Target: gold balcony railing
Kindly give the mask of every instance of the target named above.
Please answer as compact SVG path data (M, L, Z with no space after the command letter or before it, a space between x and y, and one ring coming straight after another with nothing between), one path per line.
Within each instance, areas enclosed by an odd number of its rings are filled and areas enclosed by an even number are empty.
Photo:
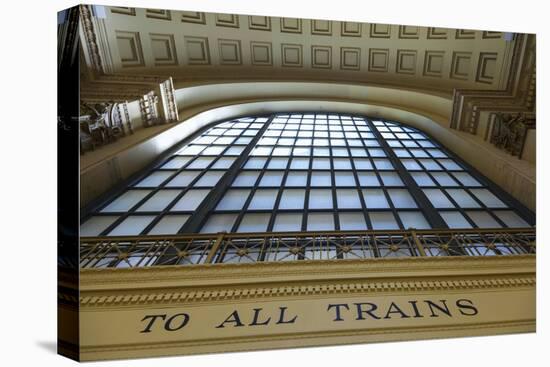
M535 228L519 228L515 229L418 230L372 231L283 232L273 233L239 233L193 234L160 236L108 237L89 237L81 238L80 251L80 268L115 268L144 267L166 265L188 265L201 264L320 260L440 256L505 256L525 254L535 254Z

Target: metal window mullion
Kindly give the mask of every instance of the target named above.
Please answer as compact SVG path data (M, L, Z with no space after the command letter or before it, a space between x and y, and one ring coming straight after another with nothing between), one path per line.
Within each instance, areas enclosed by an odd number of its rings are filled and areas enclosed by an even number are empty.
M157 216L152 220L150 224L146 226L140 235L146 234L166 215L172 212L171 210L185 194L193 189L208 189L213 190L209 187L194 187L195 183L199 181L203 177L206 172L219 171L227 171L227 169L215 169L213 170L209 169L221 156L220 156L203 169L200 172L189 184L184 187L178 187L168 188L165 186L158 186L160 192L160 189L173 190L182 190L164 209L159 212L155 212ZM224 151L230 148L229 144ZM181 170L177 172L182 172L183 168L179 168ZM184 223L180 229L186 224ZM165 181L163 185L167 182Z
M215 207L223 196L236 176L240 171L240 169L249 157L251 151L259 140L273 119L273 115L270 115L262 127L245 147L242 153L235 160L216 184L202 201L197 208L177 233L196 233L204 223L211 212ZM165 257L173 256L175 251L173 248L172 251L168 251L156 260L154 264L161 264L168 261ZM208 165L204 170L202 174L195 178L188 188L205 173L210 165L214 164L215 160ZM235 136L235 140L243 136L244 132L249 129L251 124L256 121L250 122L247 128L242 130L240 134ZM225 148L227 149L235 144L232 143ZM258 115L255 120L259 117Z
M494 219L504 228L508 227L494 214L492 208L488 207L472 193L468 187L462 186L450 187L452 186L443 186L438 183L436 179L436 185L443 193L455 206L455 210L459 211L470 225L474 228L479 228L475 222L471 219L467 212L468 211L475 211L486 212ZM456 200L446 191L449 189L461 189L465 191L480 207L475 207L467 208L460 206ZM444 171L447 173L449 171Z
M435 184L435 188L439 190L447 199L449 201L454 205L454 208L438 208L438 211L442 212L449 211L447 212L454 211L458 211L463 217L473 228L477 227L475 223L467 214L463 207L461 207L458 203L447 191L448 186L444 186L440 184L438 180L434 177L433 172L439 172L446 173L448 176L450 171L448 171L444 166L440 165L444 168L440 171L432 171L426 170L425 173L432 179ZM457 187L451 187L455 189L464 187L457 186ZM451 174L450 176L454 178ZM434 188L432 185L431 188Z
M411 157L405 158L413 160L423 168L422 172L432 179L435 186L430 187L440 189L443 194L455 207L449 208L433 209L442 220L440 212L455 210L461 213L467 222L476 227L475 223L466 213L467 210L476 211L483 211L487 213L498 223L504 227L508 227L495 213L505 209L513 211L529 223L534 223L534 214L527 210L532 221L528 220L521 211L522 207L509 202L509 195L500 193L501 189L497 186L493 186L491 182L452 154L445 150L442 146L437 143L432 143L435 147L429 148L422 146L417 142L430 141L428 135L420 132L412 131L414 132L403 132L408 136L413 133L421 134L421 138L407 139L407 141L413 141L420 146L416 147L403 146L402 139L396 140L401 143L402 147L398 148L410 153ZM255 146L254 141L259 141L267 129L273 121L275 115L270 115L264 124L261 129L257 130L256 136L246 145L241 157L237 157L229 169L208 169L211 167L223 157L223 153L232 147L244 145L240 144L235 146L235 142L227 145L222 145L225 147L221 154L210 162L206 168L203 168L191 183L185 187L166 187L165 185L194 162L201 157L209 158L213 156L196 155L196 156L176 170L167 170L161 169L158 163L136 179L132 179L131 185L135 185L149 175L155 172L171 172L171 174L159 184L150 188L144 187L133 187L129 186L124 188L125 191L132 190L152 190L145 197L140 200L126 212L91 213L100 216L119 216L116 220L102 232L102 235L111 231L119 225L131 215L142 216L155 216L152 220L144 229L140 234L144 234L150 231L163 218L169 214L187 214L186 211L171 212L169 209L173 207L190 188L208 172L214 171L227 170L214 188L210 187L202 187L194 189L210 189L208 196L203 201L201 205L203 205L213 191L217 190L220 185L229 172L233 172L233 176L236 175L239 167L236 166L237 161L245 162L249 157L252 150ZM363 144L362 148L369 149L363 140L368 139L362 137L355 120L350 119L351 125L343 125L342 115L338 114L341 129L342 137L346 144L342 146L332 146L332 136L337 130L330 130L330 121L327 113L327 127L326 134L329 141L329 156L319 158L328 158L330 162L332 205L332 209L335 228L337 230L341 229L338 204L337 189L342 188L358 190L362 209L365 219L369 224L370 220L368 213L370 211L380 212L389 211L386 209L377 209L369 210L366 206L366 202L359 181L358 173L351 152L350 140L346 135L347 131L344 131L343 127L350 126L351 130L358 134L360 140ZM487 190L495 195L498 199L503 201L508 206L505 208L492 208L486 206L470 191L474 189L459 182L459 186L444 186L440 185L438 180L434 179L433 175L436 171L427 171L420 163L420 159L431 159L438 165L442 166L442 170L436 172L450 174L454 181L459 181L454 175L458 170L450 170L439 162L443 159L448 159L455 162L465 168L464 172L468 173L483 185L478 188ZM380 145L379 148L386 152L387 157L393 164L398 175L405 183L407 189L419 206L418 208L404 208L398 210L400 211L408 211L421 210L432 227L429 215L426 214L427 207L418 200L423 196L427 200L426 195L409 173L394 152L393 148L389 146L386 140L370 119L361 116L361 118L367 125L370 129L370 133L375 137ZM352 168L351 172L357 185L355 188L346 186L336 186L336 176L338 172L349 172L345 170L337 172L334 168L334 159L341 157L333 154L332 148L346 148L348 154L347 158L350 162ZM136 210L155 195L163 189L178 190L182 190L163 210L158 211L137 212ZM313 167L313 153L314 145L311 143L310 150L309 161L307 170L299 170L302 172L306 171L307 177L305 190L304 207L302 221L302 230L307 230L308 212L312 177ZM403 224L396 208L389 194L389 190L396 186L386 186L380 178L380 173L374 164L374 159L369 153L366 158L370 160L373 166L374 172L380 183L379 189L383 190L384 195L396 220L403 229ZM461 189L471 197L480 206L476 208L464 208L458 205L451 195L446 191L449 189ZM274 207L269 218L267 230L272 230L282 197L284 187L281 185L273 189L278 189L276 194ZM267 170L268 160L257 179L254 187L250 192L247 202L248 205L259 186L259 183ZM293 156L289 156L286 164L286 168L282 169L283 175L281 178L281 183L285 183L289 173ZM295 133L293 145L288 146L291 150L296 148L296 140L303 137L298 137L298 131L302 131L303 123L303 114L300 119L300 124L291 126L298 126L298 130L293 130ZM241 209L234 225L234 231L239 226L243 216L247 212L258 212ZM317 122L316 116L314 116L313 124L309 124L313 130L303 130L311 132L311 141L314 142L315 137ZM448 157L436 157L427 149L438 149L446 154ZM415 149L424 152L429 157L417 157L410 152ZM208 144L204 144L206 149L213 146L221 146L213 143L224 135L217 135L215 140ZM235 141L243 135L253 122L248 122L248 128L243 128L239 135L234 137ZM109 205L112 201L117 199L120 195L105 203L104 202L103 207ZM311 212L320 212L327 211L326 209L312 209ZM412 188L415 187L421 192L421 195L416 195ZM159 164L163 164L174 158L173 155ZM285 129L276 137L279 142ZM223 194L218 198L218 202L227 190L228 186L223 189ZM290 114L283 127L288 127L288 120L291 116ZM360 211L352 208L345 210L352 212ZM193 219L197 213L193 212L189 220ZM205 132L203 131L193 135L197 136ZM299 210L289 210L289 212L299 212ZM212 211L206 214L205 220ZM388 127L386 121L384 121L384 126ZM394 137L396 133L390 130ZM353 148L358 148L361 146L353 146ZM234 156L228 156L228 158L234 158ZM368 225L372 228L372 222ZM275 144L274 149L279 145ZM272 154L269 158L273 158ZM412 185L408 184L412 181Z
M378 188L383 194L385 199L388 204L389 208L374 208L368 209L372 212L386 212L390 211L393 215L401 229L403 227L400 219L398 216L390 196L389 197L388 189L395 188L395 186L389 186L384 183L381 176L381 172L397 172L394 170L383 170L381 171L377 169L374 172L380 184ZM399 188L403 188L400 185Z
M422 132L422 134L440 150L447 155L447 159L451 159L464 168L464 172L468 173L476 180L482 184L482 186L490 191L508 206L508 209L513 211L517 214L529 224L531 225L535 225L536 218L535 214L524 205L505 191L499 186L480 173L472 166L448 149L443 146L436 140L432 138L429 134ZM437 158L441 160L446 158Z
M259 185L265 173L270 171L266 168L269 163L273 157L271 155L266 162L264 169L261 170L253 186L249 187L250 191L248 197L245 201L242 208L237 211L237 217L230 231L231 232L236 232L239 227L244 216L249 211L248 209L251 202L255 194L258 189L264 189ZM266 187L266 189L270 189L272 187ZM238 170L239 173L244 171Z
M266 231L272 233L274 224L277 214L279 213L279 207L280 203L283 193L284 189L283 184L286 188L286 180L292 160L292 155L287 156L287 163L285 168L283 172L283 176L281 182L280 189L278 192L270 218L268 224ZM261 251L259 261L264 261L265 259L267 247L267 242L265 239L261 247ZM297 137L295 137L294 144L290 146L288 146L291 150L291 155L295 146ZM272 155L268 160L264 166L264 170L267 170L267 166L273 157ZM282 132L277 138L277 143L282 137ZM290 114L285 123L285 129L287 125ZM279 146L277 144L275 146Z
M203 223L205 223L208 218L214 214L237 214L236 218L229 232L236 232L241 223L243 216L247 213L248 207L254 196L258 187L257 184L263 175L263 172L260 172L257 179L255 184L251 187L243 187L244 190L248 189L249 193L242 207L242 208L234 210L229 211L225 210L216 211L214 206L208 214ZM224 191L227 192L228 190Z
M494 214L493 208L487 207L477 196L472 193L470 186L463 185L455 176L453 172L462 172L469 173L468 170L449 170L443 166L443 170L439 171L430 171L426 170L425 172L434 182L436 186L435 187L440 189L447 198L451 201L466 220L469 223L475 228L478 228L477 224L472 220L466 212L467 210L474 211L480 211L484 210L486 212L504 228L508 227L499 217ZM479 206L478 208L464 208L458 205L458 204L447 192L448 189L461 189L468 193ZM447 174L453 180L457 182L458 186L446 186L440 185L438 181L434 176L434 172L442 172ZM474 188L486 189L490 191L488 186L482 184L481 186L477 186ZM448 159L455 158L448 154L447 153ZM443 211L448 211L444 209Z
M472 225L473 223L470 219L464 212L457 204L453 198L444 190L442 188L437 179L433 176L433 172L443 172L448 174L448 170L434 158L430 158L438 165L441 166L442 170L435 171L427 170L424 166L420 161L421 158L415 156L410 150L412 148L405 146L401 142L401 140L399 140L403 147L398 149L403 149L408 152L411 157L406 158L414 161L422 168L422 172L426 173L430 177L434 183L436 188L438 188L442 193L455 207L455 208L448 210L459 210L465 219ZM425 197L424 191L416 184L416 182L412 176L404 166L400 160L393 151L393 148L389 147L392 153L403 167L414 183L420 190ZM459 254L466 255L466 253L462 247L454 245L450 245L452 249ZM434 208L441 218L440 211L448 211L444 208L440 209ZM420 149L425 151L424 147L420 146L413 149ZM417 145L421 145L416 141L419 139L412 139ZM409 137L410 137L410 133L407 133ZM430 186L431 189L435 186Z
M336 189L336 171L334 167L334 156L332 150L332 143L330 139L330 133L327 132L329 145L328 144L329 156L330 166L331 184L332 206L333 222L335 230L340 230L339 220L338 215L337 196Z
M313 133L310 141L312 141L311 146L311 154L310 154L307 172L307 177L306 181L304 205L303 215L302 219L301 228L302 231L307 231L308 218L309 212L309 200L311 188L311 182L313 170L312 169L314 157L313 152ZM301 121L300 123L300 132L301 130Z
M393 164L398 174L404 182L407 188L415 200L419 205L420 210L423 212L428 222L432 228L448 228L446 223L432 204L403 165L401 161L396 156L392 149L374 125L370 119L366 119L373 133L378 139L382 149L386 152L388 158Z
M279 212L279 207L282 197L284 191L286 187L286 180L288 176L290 170L290 166L294 157L295 156L291 155L287 157L287 162L286 166L283 171L283 174L273 209L269 221L268 220L267 232L272 232L277 213ZM288 146L291 148L291 154L295 146L296 138L292 146Z
M385 199L389 206L389 208L373 208L369 210L372 212L391 212L395 219L400 229L404 229L404 226L389 195L388 190L394 188L398 188L402 189L402 186L389 186L385 184L381 176L381 172L394 172L398 174L397 169L393 170L381 170L375 169L374 172L378 180L380 185L378 189L383 193ZM386 158L391 161L389 155L386 155ZM371 157L373 161L373 167L375 167L374 164L374 158ZM380 141L381 149L383 144ZM377 253L379 248L376 248ZM380 138L384 138L380 136ZM415 209L418 210L418 208Z
M432 221L436 221L442 227L434 227L437 228L448 228L448 226L441 216L438 210L433 205L411 175L398 157L375 126L373 126L376 136L380 139L383 146L388 153L388 157L394 162L395 166L410 192L424 214L430 225L434 228ZM418 165L424 169L424 172L428 173L429 171L420 163L419 159L410 152L408 147L407 147L400 141L403 139L398 139L403 147L398 149L404 149L412 156L408 159L413 159ZM462 248L458 246L452 245L453 250L460 254L466 254ZM434 179L430 173L429 175L437 186L440 186L438 181ZM418 145L417 140L412 138L408 131L407 135ZM383 121L385 125L387 128L386 121ZM448 196L446 192L443 192L444 195ZM440 165L435 159L433 160L439 165ZM447 169L441 165L443 170ZM393 136L398 137L392 132Z
M357 168L356 169L354 158L351 157L351 149L348 141L346 137L346 146L350 155L350 159L352 167L353 174L355 178L356 182L356 189L358 193L361 206L361 210L368 229L373 229L372 223L369 214L369 210L366 205L366 201L364 197L363 190L359 178ZM357 128L356 121L352 119L355 130L360 136L359 141L361 142L362 146L366 153L366 157L362 157L368 160L372 166L374 174L375 174L378 180L380 185L379 187L382 187L382 183L378 174L377 169L372 158L368 152L368 147L365 145L364 140L360 134L359 130ZM369 238L369 246L372 250L373 256L376 257L381 257L379 250L376 246L372 246ZM363 238L362 242L365 240Z
M486 206L476 195L472 193L471 188L466 186L459 186L468 193L480 207L481 208L472 208L468 210L483 210L487 212L492 218L504 228L508 228L508 227L494 212L494 208ZM478 188L483 188L488 190L491 191L487 186L482 186ZM497 196L497 197L500 201L501 198ZM513 209L509 207L508 207L507 209ZM465 172L467 171L463 171L461 172Z
M143 170L140 170L138 173L134 174L122 183L117 185L99 198L95 200L85 208L81 209L81 222L85 222L90 217L99 213L104 208L117 198L130 187L134 185L142 180L155 170L159 170L158 167L173 159L175 153L187 145L191 143L209 129L202 130L203 129L195 132L181 142L170 148L165 152L163 153ZM186 166L194 160L192 159L183 166ZM104 197L109 198L105 201Z
M195 187L196 182L202 178L206 172L212 171L210 168L221 158L226 156L222 155L235 144L228 144L221 154L204 168L200 172L182 191L163 211L163 216L158 215L157 222L167 213L171 211L169 210L176 205L176 204L185 194L193 189L210 189L211 192L214 189L227 173L230 170L231 166L226 169L214 169L214 171L224 171L226 172L220 179L213 188L205 187ZM198 156L193 159L185 164L184 167L188 168L187 167L201 156ZM182 224L177 233L181 233L187 222L190 218L186 222ZM239 135L235 137L235 141L242 136L243 131ZM182 167L179 171L183 172L184 168ZM149 228L145 228L149 231L153 227ZM221 136L219 136L215 139L217 139Z
M119 212L120 216L111 224L104 229L98 236L106 236L115 228L119 225L130 216L138 212L134 212L138 208L149 199L157 192L159 191L157 187L156 189L152 189L150 193L140 200L129 209L124 212ZM119 197L118 195L115 199ZM142 214L137 214L140 215Z
M125 189L124 193L130 190L150 190L152 191L122 215L103 231L100 235L106 235L119 225L131 215L144 215L146 214L136 212L136 209L146 202L157 193L164 189L169 190L182 190L163 210L147 213L156 217L138 234L140 235L147 234L163 217L194 185L201 178L218 159L223 156L223 152L227 151L233 144L227 145L220 156L216 157L203 169L191 169L199 172L195 178L187 185L181 188L179 187L168 188L164 185L182 172L191 164L201 157L210 157L208 156L203 156L199 154L192 158L178 169L170 176L158 185L150 188L145 187L141 188L135 188L134 185L140 182L154 172L159 171L164 171L157 168L160 164L157 165L135 180ZM104 208L122 195L118 195L102 206ZM173 159L174 155L163 161L162 165ZM192 141L186 144L187 145L192 144ZM238 137L242 136L242 131L241 133ZM200 132L198 136L203 135ZM212 143L206 147L212 146ZM218 170L223 172L223 169Z
M362 212L368 228L372 229L372 223L368 214L368 209L366 205L366 201L364 197L363 190L360 182L357 167L356 169L354 158L351 158L351 149L349 143L347 139L345 139L347 149L350 155L350 159L352 167L353 174L356 182L356 189L358 193L361 205ZM381 185L380 177L377 174L377 170L371 157L368 153L368 147L364 144L364 140L361 136L356 124L356 121L352 119L355 130L359 135L360 137L358 140L362 143L361 147L366 151L366 157L361 157L370 161L374 172ZM379 252L376 250L377 254ZM379 254L376 256L379 257Z
M270 115L262 127L245 147L245 148L233 163L227 170L226 173L218 182L197 208L192 216L187 221L185 225L180 229L179 233L198 232L210 213L212 211L229 188L231 183L240 171L240 169L249 157L252 150L267 129L273 119L274 115ZM239 137L247 130L244 128Z
M328 114L327 117L327 133L328 137L330 162L331 168L332 191L334 230L341 230L340 219L339 217L340 209L337 198L336 173L334 169L333 153L332 136L332 132L329 128L328 119ZM336 257L343 260L343 255L341 251L339 253L337 247L335 247ZM330 245L327 237L327 251L330 251ZM348 158L351 163L351 157L348 156ZM345 139L347 146L347 140ZM341 120L340 125L341 127ZM349 156L349 149L348 154Z

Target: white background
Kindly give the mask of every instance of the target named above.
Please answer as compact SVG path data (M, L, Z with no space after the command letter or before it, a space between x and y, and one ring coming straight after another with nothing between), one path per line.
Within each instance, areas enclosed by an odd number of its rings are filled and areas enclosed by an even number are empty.
M55 354L56 332L56 27L56 11L76 5L73 1L47 0L33 2L7 0L2 3L1 18L1 92L0 135L1 183L0 197L2 237L0 255L1 286L0 295L0 363L4 366L66 366L76 364ZM549 12L544 7L545 1L483 1L479 0L429 1L349 1L261 0L127 1L100 1L106 5L143 7L356 21L537 33L538 136L538 238L550 239L545 212L548 203L546 161L549 149L543 145L542 137L548 138L548 58ZM215 365L234 366L306 365L335 366L346 364L448 366L532 366L549 365L545 361L550 343L542 341L548 334L548 291L540 284L548 284L548 259L545 241L538 241L538 332L533 334L329 347L147 359L94 363L98 366L211 366Z

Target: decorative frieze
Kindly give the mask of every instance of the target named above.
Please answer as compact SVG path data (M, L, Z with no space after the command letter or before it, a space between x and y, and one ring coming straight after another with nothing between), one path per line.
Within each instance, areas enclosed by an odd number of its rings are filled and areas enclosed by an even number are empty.
M115 103L106 103L88 104L84 103L81 105L79 118L80 130L80 149L82 154L90 150L94 150L96 147L108 144L117 140L121 137L126 135L126 131L122 117L119 108L119 104Z
M260 349L267 344L273 347L285 347L289 340L296 346L322 345L329 341L334 343L369 342L424 338L428 331L430 336L445 337L535 331L535 255L520 255L511 257L471 257L375 259L322 261L303 261L291 263L222 264L185 267L159 267L135 269L82 269L80 275L81 285L79 300L82 330L95 331L81 333L80 346L81 360L145 356L150 354L154 345L158 355L183 354L241 349ZM63 301L71 295L60 294Z
M171 77L160 84L160 89L165 118L165 122L178 122L178 111L175 94L175 91L172 78Z
M81 28L84 34L86 50L89 57L91 65L94 71L103 74L103 70L102 61L100 55L100 51L97 42L96 30L94 28L93 17L92 10L90 5L80 5L80 16L82 26Z
M518 124L519 119L525 119L528 128L535 128L536 74L535 64L536 52L535 36L519 34L515 36L515 42L510 64L510 73L507 84L503 89L492 90L462 89L455 89L453 96L453 110L450 124L450 128L474 134L482 135L494 144L517 156L521 156L525 138L523 124ZM483 126L488 126L493 122L493 131L488 134L478 127ZM494 119L494 121L480 121L483 115Z
M159 118L157 108L158 96L152 91L143 96L139 101L140 112L143 124L146 127L157 124L159 122Z
M128 101L125 101L125 102L121 104L123 109L124 115L125 120L127 125L126 124L128 131L129 129L129 133L132 134L134 133L133 125L129 114L128 107Z
M499 148L515 156L521 157L525 142L528 130L535 128L536 124L535 116L532 114L527 114L519 112L514 114L508 113L496 113L490 139L490 142Z

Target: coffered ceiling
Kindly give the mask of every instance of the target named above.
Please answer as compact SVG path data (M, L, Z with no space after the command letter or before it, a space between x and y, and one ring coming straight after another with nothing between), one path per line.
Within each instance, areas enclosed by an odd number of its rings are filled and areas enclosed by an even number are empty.
M330 81L389 85L450 95L454 88L485 89L499 89L505 86L515 39L513 35L500 32L381 24L207 13L198 12L114 7L94 7L94 20L101 31L98 39L103 64L108 73L140 75L172 76L176 83L190 84L237 80L285 80Z

